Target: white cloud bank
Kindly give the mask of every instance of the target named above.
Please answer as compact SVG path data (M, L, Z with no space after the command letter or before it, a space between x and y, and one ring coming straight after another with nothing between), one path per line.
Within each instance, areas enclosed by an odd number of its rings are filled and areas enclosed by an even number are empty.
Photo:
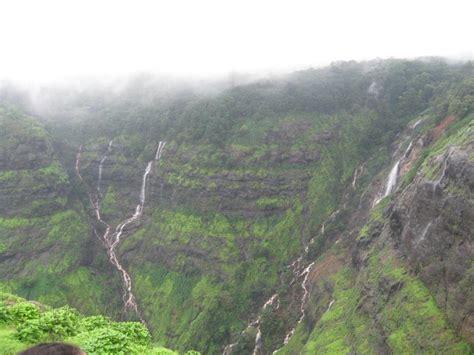
M443 56L473 58L472 4L469 0L438 1L434 0L360 0L356 1L330 0L323 1L215 0L122 1L118 0L0 0L0 78L36 81L59 80L73 76L120 75L146 71L184 76L188 75L198 77L224 74L233 71L245 72L290 70L325 64L335 60L365 59L389 57Z

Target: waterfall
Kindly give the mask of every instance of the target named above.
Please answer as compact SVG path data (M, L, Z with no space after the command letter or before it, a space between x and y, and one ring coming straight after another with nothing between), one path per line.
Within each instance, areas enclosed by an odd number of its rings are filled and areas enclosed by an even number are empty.
M419 236L414 244L415 247L417 247L420 243L424 241L428 232L431 227L433 222L431 220L425 227L422 232L420 238Z
M303 296L301 301L300 310L301 315L296 324L287 334L285 337L284 341L284 345L288 344L288 343L293 335L297 327L303 320L305 316L305 309L308 297L309 297L309 291L307 287L307 283L310 273L315 262L313 262L307 266L299 276L304 276L303 283L302 281L301 287L303 290Z
M262 334L260 329L260 325L258 325L257 330L257 332L255 340L255 346L253 351L253 355L258 355L258 354L261 349L263 345L262 338Z
M275 300L276 298L277 300L278 294L273 294L275 295L272 295L270 299L264 304L262 308L265 310L268 306L273 305L273 304ZM279 301L278 301L276 309L279 309Z
M261 320L261 316L259 316L256 321L255 321L249 325L254 326L256 326L257 331L255 341L255 346L253 351L253 355L258 355L263 346L263 342L261 328L260 330ZM274 300L278 300L277 306L276 306L275 310L279 309L280 305L278 297L278 294L274 294L266 301L261 310L265 310L268 306L273 306Z
M115 232L112 236L109 243L109 261L122 273L124 285L126 291L124 295L125 308L133 308L136 312L138 307L136 303L135 298L132 292L132 282L131 278L124 268L120 264L117 258L115 251L116 246L119 244L122 235L126 227L139 219L142 215L146 198L146 190L148 178L152 168L154 161L159 161L161 158L161 154L166 142L160 141L155 155L155 159L148 162L143 175L139 198L139 204L136 206L134 214L129 218L120 223L116 228Z
M418 125L424 121L424 119L418 119L411 127L412 130L414 130Z
M92 194L88 191L88 195L91 205L95 212L97 221L104 225L106 229L101 239L105 244L110 263L119 271L122 277L124 288L123 301L124 299L124 310L133 309L138 316L138 306L135 297L132 292L132 281L130 276L118 260L115 250L120 241L126 227L139 219L142 215L146 197L146 190L148 177L151 171L154 161L159 161L166 142L160 140L154 159L148 162L142 178L142 182L140 190L139 201L132 216L119 223L115 229L114 233L110 233L112 227L100 217L100 190L103 168L103 164L107 158L112 148L113 140L110 140L109 144L106 152L100 161L97 186L97 199L93 198ZM76 160L76 173L82 183L86 184L80 173L80 160L82 155L83 147L81 144ZM143 319L140 320L144 323Z
M256 332L254 351L253 349L252 355L256 355L260 353L263 346L262 333L260 328L261 322L261 314L255 320L250 322L247 326L240 334L243 335L248 329L252 327L256 327L257 334ZM262 310L264 310L268 307L274 305L275 301L277 301L277 303L273 310L278 310L280 306L279 295L280 294L276 293L267 300L262 307ZM231 344L226 345L223 351L223 355L231 355L235 346L238 345L238 341Z
M329 312L331 308L335 301L336 300L332 300L329 304L327 309L325 313Z
M230 345L225 346L223 353L223 355L231 355L233 350L232 349L239 343L235 342L237 343L228 344Z
M356 168L354 172L353 180L352 181L352 186L354 190L355 188L358 176L363 173L364 164L362 164L362 165Z
M403 158L407 158L409 155L411 151L413 145L413 141L410 141L410 142L403 156Z
M401 147L410 137L407 137L405 141L399 144L397 151L395 155L399 157L399 160L395 163L390 172L388 178L385 191L383 197L387 196L393 192L395 187L396 187L399 170L399 166L401 161L408 158L410 154L413 147L413 132L418 125L425 121L425 118L418 119L414 124L408 127L413 131L409 134L411 135L411 139L406 149L402 156L401 151ZM377 198L374 202L373 206L377 204L382 198Z
M410 141L406 149L403 154L400 154L400 146L396 155L400 157L395 163L389 173L386 184L384 193L382 196L378 195L373 202L372 207L376 205L381 201L383 197L390 195L394 190L396 186L399 172L399 167L401 162L408 158L410 154L413 147L413 141Z
M160 141L156 151L155 158L156 161L159 161L161 159L161 155L164 148L166 144L166 141Z
M148 162L145 172L142 179L142 184L140 194L140 213L145 201L145 196L147 179L152 167L153 161L149 161L151 162Z
M316 239L312 238L306 245L302 254L290 264L286 266L293 272L294 276L290 282L289 286L293 285L299 278L304 277L301 283L301 288L303 292L300 305L300 316L296 324L285 336L283 344L285 345L289 342L297 327L305 318L305 309L309 298L310 292L308 288L308 283L309 277L315 262L313 262L308 265L302 270L303 257L309 252L309 245L314 243ZM248 323L247 328L240 333L242 335L251 327L257 327L257 331L253 353L253 354L257 354L263 345L263 335L260 328L261 316L260 314L256 319ZM269 306L273 306L276 300L277 304L274 310L278 310L280 306L279 294L277 293L269 298L263 305L261 309L264 310ZM224 347L223 355L231 355L234 347L238 344L239 340ZM331 214L325 221L322 228L324 228L325 224L335 219L341 211L338 209ZM274 350L273 354L278 353L282 348ZM322 231L324 234L324 229Z
M391 170L389 174L384 195L384 197L388 196L393 190L396 185L397 181L400 160L398 160L394 165Z
M411 132L403 137L398 143L398 146L396 150L393 155L393 157L397 157L398 159L393 166L389 173L383 194L380 190L372 203L372 207L376 206L383 198L393 193L396 187L399 173L400 169L400 164L403 164L406 159L408 159L411 152L413 148L413 142L416 142L414 134L415 134L414 129L425 120L423 119L419 119L413 124L407 127ZM408 142L407 148L402 152L402 147Z

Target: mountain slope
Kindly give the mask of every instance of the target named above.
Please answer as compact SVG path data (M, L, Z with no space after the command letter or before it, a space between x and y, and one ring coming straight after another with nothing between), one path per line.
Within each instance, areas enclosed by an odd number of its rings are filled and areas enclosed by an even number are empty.
M415 352L470 353L472 341L472 264L472 184L474 123L472 114L453 125L439 141L431 141L443 123L418 135L405 152L398 175L402 186L393 197L386 197L371 210L368 222L359 232L342 234L334 246L314 262L305 286L309 291L304 320L297 327L294 337L278 353L383 353L387 352L400 353ZM272 317L280 317L279 311L274 308L264 317L263 330L276 323ZM462 342L457 334L468 340Z
M45 122L53 162L67 177L63 184L50 190L64 197L59 212L75 219L78 227L68 232L69 222L55 217L55 208L31 211L24 197L11 217L26 215L31 229L11 222L9 209L2 210L5 223L2 241L25 243L28 257L19 258L20 243L0 251L2 265L15 261L16 268L5 269L2 286L25 297L43 299L55 306L69 303L87 314L101 312L116 318L144 319L156 341L178 349L196 348L204 353L270 353L286 344L280 353L318 352L445 351L468 351L469 347L460 337L472 342L469 296L472 273L470 247L473 226L464 222L472 211L469 198L458 198L471 189L469 177L471 133L467 128L472 120L472 65L448 65L441 61L390 61L338 63L323 69L298 72L285 77L233 88L212 96L181 90L164 97L155 86L137 85L118 93L64 95L46 110L24 105ZM122 305L124 273L108 262L107 245L103 238L109 225L112 232L135 214L144 187L143 213L125 226L119 242L114 247L118 262L129 277L138 312ZM27 236L34 232L46 241L49 231L40 222L59 229L43 250ZM411 245L413 236L422 236L427 225L426 236L440 235L436 243ZM159 141L167 141L160 158L155 160ZM440 182L436 166L441 164L447 175ZM15 169L19 169L24 159L15 154ZM428 193L428 183L437 184L433 196ZM53 268L56 259L63 260L63 268ZM50 280L45 288L44 267ZM97 205L105 225L97 219ZM81 290L77 298L71 296L76 288ZM12 190L12 181L1 185ZM26 142L32 133L24 131Z

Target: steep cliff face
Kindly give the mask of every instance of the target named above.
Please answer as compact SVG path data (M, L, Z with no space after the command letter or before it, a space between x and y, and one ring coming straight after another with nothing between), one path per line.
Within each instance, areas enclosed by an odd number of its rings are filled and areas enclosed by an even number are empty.
M0 259L2 266L0 270L0 283L3 289L20 293L29 298L56 304L73 303L86 312L102 310L104 291L98 286L107 279L99 280L93 276L94 249L97 245L92 238L91 231L80 206L70 199L74 192L69 176L61 164L52 142L52 138L36 120L10 108L0 108ZM80 286L84 284L89 284L88 289Z
M283 79L234 88L213 97L182 96L166 100L160 97L142 102L134 96L78 97L66 106L45 111L48 133L31 119L21 118L35 129L34 133L2 120L9 138L0 142L2 204L0 229L1 288L57 306L68 303L86 313L101 312L117 318L144 319L156 341L178 349L194 348L205 353L268 354L278 349L281 354L309 353L468 352L472 336L472 115L472 84L463 78L464 68L437 63L386 61L373 66L345 63L317 71L300 72ZM132 292L138 308L123 311ZM160 142L167 142L157 160L157 150ZM55 166L53 179L43 177ZM58 119L70 115L66 122Z
M451 323L472 343L474 339L472 330L474 319L473 286L474 276L472 266L474 258L474 210L473 199L474 177L474 123L465 124L460 132L437 143L430 154L426 157L413 182L398 196L390 217L390 223L394 239L400 250L407 258L407 262L433 294L437 303L446 313Z

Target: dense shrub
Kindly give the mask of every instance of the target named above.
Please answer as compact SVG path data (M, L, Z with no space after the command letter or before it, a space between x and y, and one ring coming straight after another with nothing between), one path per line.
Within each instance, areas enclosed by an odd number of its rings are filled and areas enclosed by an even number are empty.
M42 313L37 318L29 319L18 325L18 338L23 341L28 342L34 342L46 340L59 340L76 334L77 332L79 321L79 315L77 311L67 306Z
M101 315L84 317L73 308L66 306L54 309L32 303L9 294L0 294L0 354L14 354L35 343L53 341L63 341L75 344L90 355L99 354L152 354L159 355L176 353L168 349L159 347L154 349L151 345L151 338L148 330L143 324L136 322L113 322L108 318ZM189 351L187 355L195 355L200 353Z
M15 304L8 308L8 311L14 322L21 324L29 320L37 319L39 316L39 310L37 306L31 303L27 302L21 302Z

